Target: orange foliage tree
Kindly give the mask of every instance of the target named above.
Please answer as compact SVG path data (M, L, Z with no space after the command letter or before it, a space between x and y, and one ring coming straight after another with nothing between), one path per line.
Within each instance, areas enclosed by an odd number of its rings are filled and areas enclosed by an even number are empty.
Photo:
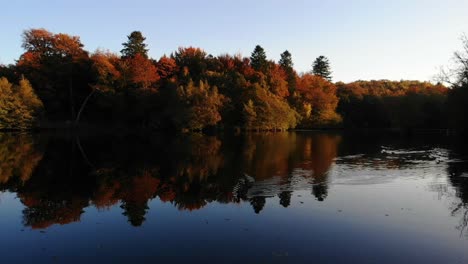
M303 121L302 125L333 126L339 124L341 121L341 117L335 112L339 100L336 94L336 86L329 81L319 76L309 74L305 74L297 80L297 90L301 97L302 108L301 111L303 117Z
M130 67L130 78L133 83L139 86L144 89L146 89L150 87L152 83L154 83L158 81L160 77L158 75L156 66L149 60L140 54L137 54L133 57L128 59Z

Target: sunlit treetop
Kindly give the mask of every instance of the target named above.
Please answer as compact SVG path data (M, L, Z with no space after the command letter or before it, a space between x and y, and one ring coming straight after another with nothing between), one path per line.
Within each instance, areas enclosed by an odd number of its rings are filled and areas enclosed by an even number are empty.
M257 45L252 53L250 58L251 62L251 65L255 70L265 72L268 65L267 58L265 51L260 45Z
M128 41L122 44L124 47L121 51L123 59L124 58L132 58L136 56L138 54L142 55L144 58L148 58L147 52L148 54L147 44L143 42L147 39L142 35L143 34L139 31L134 31L129 35L127 36L128 40Z
M292 61L292 57L291 53L287 50L280 55L281 57L279 61L279 63L283 69L288 70L292 70L294 65Z
M314 75L317 75L322 77L330 81L332 80L331 73L330 64L328 58L324 56L319 56L314 62L312 66L313 66L313 70L312 71Z

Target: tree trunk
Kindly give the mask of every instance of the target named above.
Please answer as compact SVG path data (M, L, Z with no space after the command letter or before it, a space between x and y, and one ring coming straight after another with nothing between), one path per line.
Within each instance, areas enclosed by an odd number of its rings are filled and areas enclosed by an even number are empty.
M95 93L96 89L93 89L90 93L85 99L82 104L80 108L74 123L74 126L77 127L79 122L79 120L84 109L87 103L91 96Z
M70 106L71 116L71 120L75 119L75 110L73 96L73 74L72 65L70 62L70 68L69 85L69 94Z

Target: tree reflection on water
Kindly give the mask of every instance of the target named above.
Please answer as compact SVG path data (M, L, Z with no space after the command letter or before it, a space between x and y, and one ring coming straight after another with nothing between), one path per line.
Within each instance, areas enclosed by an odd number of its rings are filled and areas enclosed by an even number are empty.
M34 229L43 229L55 224L66 224L80 220L85 208L93 206L99 210L108 210L118 204L132 226L141 226L146 219L150 200L157 199L164 203L169 203L180 210L198 210L213 202L224 204L241 203L249 204L255 213L261 213L266 204L274 200L267 198L278 197L280 207L290 207L292 192L299 190L309 190L318 201L324 201L329 194L329 173L338 155L356 154L354 141L345 142L340 134L314 133L310 134L290 133L272 133L217 137L196 134L170 138L159 135L106 135L100 136L78 135L28 135L0 134L0 189L15 193L25 207L23 211L23 224ZM464 162L448 163L449 182L454 186L459 203L453 210L453 215L462 215L461 226L462 231L466 228L468 220L468 183L467 179L468 167ZM349 161L358 166L381 166L385 159L377 159L377 163L369 163L370 158L383 154L381 150L363 145L358 149L367 156L354 155L352 159L338 161L344 164ZM403 166L405 160L387 159L384 166Z

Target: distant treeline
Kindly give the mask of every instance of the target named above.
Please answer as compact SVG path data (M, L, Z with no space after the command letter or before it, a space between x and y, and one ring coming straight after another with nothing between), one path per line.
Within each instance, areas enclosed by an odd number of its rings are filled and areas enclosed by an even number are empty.
M25 51L14 65L0 66L0 129L21 129L59 124L77 125L81 123L103 126L115 126L164 130L240 129L251 130L283 130L295 128L463 128L466 115L468 63L468 48L457 56L460 67L455 71L456 79L449 89L442 84L414 81L359 81L351 83L333 83L329 60L322 55L313 61L311 73L298 74L294 69L291 54L287 51L281 54L279 62L268 60L264 49L257 45L249 58L225 54L215 57L198 48L191 47L181 48L169 55L156 59L149 58L144 36L138 31L131 32L119 55L101 50L90 53L84 49L79 37L60 33L55 34L43 29L30 29L23 33L23 47Z

